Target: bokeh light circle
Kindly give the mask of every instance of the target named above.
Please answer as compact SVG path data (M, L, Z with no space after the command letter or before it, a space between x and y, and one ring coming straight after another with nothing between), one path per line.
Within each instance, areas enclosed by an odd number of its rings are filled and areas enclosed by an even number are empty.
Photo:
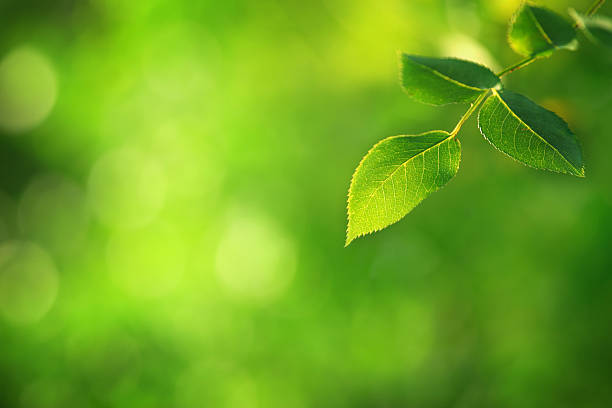
M293 242L270 220L259 215L242 213L233 215L218 248L216 258L216 270L218 278L223 287L233 296L247 300L264 301L271 301L280 296L287 288L293 279L296 267L296 253Z
M10 133L21 133L32 129L41 123L49 114L55 103L57 95L57 80L53 67L47 58L34 48L23 46L9 53L0 64L0 128Z
M88 185L88 193L91 207L99 219L105 224L110 227L131 229L146 225L156 218L164 203L166 192L166 178L162 167L156 159L145 154L138 150L130 148L122 148L108 153L97 161L90 174Z
M25 324L37 322L50 310L56 298L59 284L59 278L53 261L48 253L36 244L25 242L11 241L0 245L0 310L6 319L14 323Z
M20 229L27 237L43 244L53 251L65 254L73 251L81 246L86 236L89 220L89 213L84 193L78 184L58 174L43 174L35 178L27 187L21 199L18 216Z

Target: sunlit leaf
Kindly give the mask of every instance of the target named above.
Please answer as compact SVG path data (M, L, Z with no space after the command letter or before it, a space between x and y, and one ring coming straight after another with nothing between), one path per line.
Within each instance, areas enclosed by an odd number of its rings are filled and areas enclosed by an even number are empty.
M575 30L569 22L561 16L551 10L526 3L521 6L514 16L511 22L508 37L509 42L514 51L524 56L547 56L557 49L568 49L573 50L577 48L577 42Z
M349 192L348 205L348 225L346 245L360 236L380 230L402 218L431 193L436 191L446 184L458 171L461 153L460 142L445 131L434 131L418 135L405 135L386 138L374 146L362 160L354 173Z
M480 129L485 138L495 147L513 158L531 167L584 177L584 170L581 150L576 138L569 128L566 122L552 112L541 107L522 95L508 91L494 91L483 105L480 111L478 119Z
M401 84L406 93L419 102L438 105L461 102L471 102L488 89L500 86L500 80L492 71L485 67L476 63L463 60L447 58L443 59L401 54L400 62L401 66Z
M604 16L593 16L589 17L578 13L574 10L570 10L570 12L577 24L584 32L589 39L598 44L604 45L612 48L612 19Z

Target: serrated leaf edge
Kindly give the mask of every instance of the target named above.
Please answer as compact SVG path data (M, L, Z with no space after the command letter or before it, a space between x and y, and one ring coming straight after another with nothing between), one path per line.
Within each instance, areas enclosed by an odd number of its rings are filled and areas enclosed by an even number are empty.
M345 248L349 246L355 239L378 232L399 221L387 225L370 231L358 234L351 238L349 235L350 215L349 206L353 187L356 174L362 166L363 163L374 150L382 143L391 139L403 137L412 137L423 136L432 133L437 133L439 132L446 133L448 137L424 150L398 166L398 168L391 173L391 175L384 180L381 185L393 175L400 168L408 162L454 137L461 151L461 144L459 139L455 138L455 135L443 130L434 130L414 135L399 135L387 137L374 144L362 158L359 163L352 176L347 196L347 224ZM458 173L461 161L461 157L460 156L457 168ZM444 185L431 192L437 192L446 185ZM419 202L411 211L421 203ZM375 194L372 193L369 199Z
M489 98L496 97L519 122L524 125L527 129L552 148L556 152L558 153L560 157L576 171L576 173L568 173L581 178L586 178L584 164L581 169L578 169L571 163L552 145L545 139L536 132L519 117L507 104L495 90L492 90L493 92ZM562 174L569 174L565 172L555 170L538 168L519 160L498 148L486 135L482 128L480 112L482 111L482 106L478 115L478 127L481 134L494 148L513 160L526 166L538 170L544 170ZM546 109L549 112L562 119L555 113Z
M559 14L549 8L541 5L536 4L530 1L523 1L511 18L507 33L507 41L512 49L518 54L527 57L545 58L550 56L554 50L560 50L564 49L571 50L576 50L579 44L576 38L569 42L560 46L553 43L549 36L545 31L538 19L536 17L531 8L527 9L531 18L535 24L538 30L547 43L551 46L551 49L532 54L525 54L516 49L516 48L511 40L511 35L512 29L516 21L516 19L522 10L527 7L536 7L547 10L553 13Z
M424 68L443 79L462 87L468 89L479 92L483 92L489 89L496 89L494 88L480 88L471 86L458 81L445 75L430 67L413 60L410 61ZM404 84L403 75L404 62L403 57L405 55L409 57L414 54L408 54L398 50L399 70L399 80L401 88L406 94L412 98L413 96L407 89ZM487 70L498 79L497 89L501 86L501 80L491 69L486 66L476 62L458 58L448 57L446 58L437 58L441 60L458 61L471 63ZM433 106L442 106L439 104L434 104L420 101L418 102ZM457 103L469 103L470 99L465 101L444 103L446 104ZM436 58L435 56L430 58Z
M516 49L511 38L512 31L518 17L523 9L527 5L527 1L523 1L516 10L511 17L509 22L507 31L506 36L507 41L510 46L510 48L518 54L524 56L528 56Z

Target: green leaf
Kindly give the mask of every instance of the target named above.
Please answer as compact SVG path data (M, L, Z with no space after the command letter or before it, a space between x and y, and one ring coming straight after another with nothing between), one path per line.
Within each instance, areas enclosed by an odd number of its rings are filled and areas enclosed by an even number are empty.
M481 133L492 145L509 156L531 167L584 177L584 169L581 150L576 138L566 123L554 113L543 108L522 95L508 91L494 91L484 103L479 113L478 122Z
M594 42L612 48L612 19L602 16L591 16L591 17L579 14L574 10L570 8L570 13L576 22L579 28L581 28L589 39Z
M401 84L406 93L419 102L435 105L463 102L472 102L487 89L500 87L500 79L489 69L476 63L457 59L445 59L425 57L405 54L400 54Z
M355 238L380 230L402 218L430 194L445 185L458 171L461 153L460 142L446 131L433 131L419 135L403 135L386 138L374 146L361 161L354 174L349 191L348 204L348 225L346 243L347 247Z
M575 50L578 44L575 30L570 23L561 16L551 10L526 3L522 5L513 17L510 26L508 37L509 42L514 51L526 57L542 57L549 56L555 49L566 49Z

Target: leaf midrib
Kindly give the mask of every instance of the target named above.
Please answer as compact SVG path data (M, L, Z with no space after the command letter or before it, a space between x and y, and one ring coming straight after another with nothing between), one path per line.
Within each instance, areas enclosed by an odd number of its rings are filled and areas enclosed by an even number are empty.
M575 167L575 165L568 161L562 153L555 147L538 133L536 132L517 115L502 98L497 91L493 89L493 93L498 99L515 118L531 132L554 150L572 169L576 171L577 174L583 174L583 170L580 170Z
M401 164L394 170L383 180L380 181L380 186L376 187L374 191L370 195L367 200L366 205L361 210L367 210L374 195L378 192L380 188L383 188L385 183L394 176L395 173L409 162L419 156L424 154L434 148L445 142L455 136L449 133L448 136L439 142L433 145L413 156ZM394 137L396 138L403 137L408 137L404 135ZM373 150L379 145L377 144L371 149ZM381 143L389 139L378 142ZM423 134L418 136L426 135L427 133Z
M490 88L481 88L475 87L468 85L449 77L438 71L433 68L419 62L407 56L412 61L416 64L428 70L434 74L448 81L464 88L480 92Z
M555 48L557 48L557 47L552 41L533 12L531 6L528 6L530 15L534 22L536 26L548 44Z

